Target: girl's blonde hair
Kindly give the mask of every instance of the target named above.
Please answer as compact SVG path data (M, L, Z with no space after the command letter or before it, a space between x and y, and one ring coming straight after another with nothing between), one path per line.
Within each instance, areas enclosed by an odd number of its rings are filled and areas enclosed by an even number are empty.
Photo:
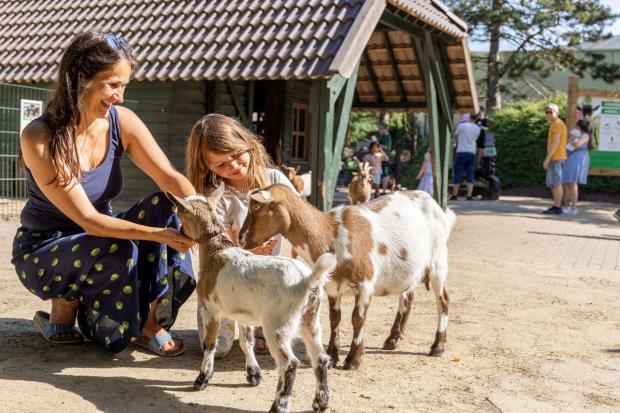
M220 155L245 150L249 151L250 159L247 175L248 179L248 190L257 189L266 186L265 169L274 166L264 147L257 136L236 120L227 116L219 114L207 114L195 123L191 132L186 149L186 175L198 193L204 194L210 189L218 185L221 179L209 166L203 156L205 149Z

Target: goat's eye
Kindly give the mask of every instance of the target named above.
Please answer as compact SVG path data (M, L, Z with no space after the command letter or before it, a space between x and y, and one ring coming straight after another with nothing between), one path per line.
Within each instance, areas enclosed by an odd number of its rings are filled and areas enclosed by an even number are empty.
M253 207L254 211L255 210L261 209L259 208L261 207L260 204L254 204Z

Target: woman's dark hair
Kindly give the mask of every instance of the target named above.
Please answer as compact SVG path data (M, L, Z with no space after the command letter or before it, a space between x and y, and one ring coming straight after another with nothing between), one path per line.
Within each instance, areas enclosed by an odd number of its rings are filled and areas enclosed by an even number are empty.
M577 128L583 133L587 133L589 137L588 144L588 149L592 148L593 135L592 137L592 129L591 125L589 121L585 119L580 119L576 124Z
M51 138L49 144L50 155L58 174L50 183L57 182L63 186L69 185L72 179L81 179L81 171L78 150L75 138L77 128L84 113L83 100L84 94L90 86L92 78L99 72L107 69L124 60L128 62L133 70L135 62L131 49L123 38L97 31L89 31L77 36L71 43L64 52L61 59L58 72L57 87L51 101L46 105L46 110L50 115Z

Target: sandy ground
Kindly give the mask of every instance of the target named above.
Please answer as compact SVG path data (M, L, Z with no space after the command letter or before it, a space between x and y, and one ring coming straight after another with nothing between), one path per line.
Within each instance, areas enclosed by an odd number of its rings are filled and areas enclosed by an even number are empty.
M585 411L592 412L620 412L620 225L611 215L614 205L586 203L577 217L545 217L538 212L547 205L540 199L508 197L499 202L463 201L451 204L459 216L450 243L450 272L448 284L451 300L447 350L441 358L425 356L435 335L436 313L431 294L419 287L404 343L395 351L381 351L397 308L396 297L377 297L372 304L366 332L367 353L360 371L329 370L328 378L331 391L330 412L480 411L485 412ZM195 326L195 297L183 308L175 330L186 341L187 354L175 359L157 358L134 347L114 356L91 344L53 347L43 340L30 319L36 310L49 307L22 287L8 260L15 223L0 223L2 254L0 261L0 396L1 412L88 411L262 412L268 410L274 394L277 378L271 356L259 356L265 380L258 388L246 386L243 356L237 346L227 358L216 363L216 372L207 391L196 392L191 387L201 361ZM315 376L304 362L295 382L292 412L310 411ZM342 330L343 345L351 338L350 313L352 299L345 301ZM327 344L327 312L323 305L322 320ZM344 345L341 361L349 347Z

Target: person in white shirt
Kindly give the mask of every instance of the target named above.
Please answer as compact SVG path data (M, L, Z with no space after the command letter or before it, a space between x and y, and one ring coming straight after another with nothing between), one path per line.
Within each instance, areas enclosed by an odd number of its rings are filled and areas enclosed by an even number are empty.
M480 127L475 123L477 119L477 115L464 115L463 120L457 127L454 133L456 141L456 154L454 162L453 175L453 193L450 200L457 200L460 186L463 180L463 173L466 173L467 191L467 200L473 200L472 196L476 159L476 141L480 134Z

